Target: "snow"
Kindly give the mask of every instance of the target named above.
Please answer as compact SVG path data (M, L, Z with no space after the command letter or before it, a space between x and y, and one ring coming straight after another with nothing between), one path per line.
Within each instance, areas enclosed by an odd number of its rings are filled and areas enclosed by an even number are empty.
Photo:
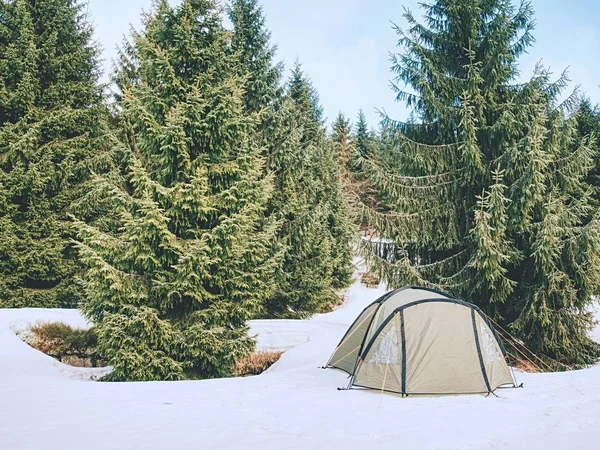
M337 391L337 386L347 386L347 374L337 370L317 368L325 363L349 325L366 305L382 294L385 289L369 289L357 282L349 291L346 303L334 312L303 321L283 320L264 320L251 322L252 332L258 335L259 349L286 350L280 360L266 372L256 377L182 382L114 383L92 382L106 369L78 369L66 366L26 345L16 334L38 321L61 321L79 327L89 326L77 311L36 309L0 310L0 449L262 449L475 449L489 448L498 449L596 449L600 441L600 366L575 372L550 374L517 374L525 388L496 391L498 396L402 397L365 390ZM600 341L599 327L593 336Z

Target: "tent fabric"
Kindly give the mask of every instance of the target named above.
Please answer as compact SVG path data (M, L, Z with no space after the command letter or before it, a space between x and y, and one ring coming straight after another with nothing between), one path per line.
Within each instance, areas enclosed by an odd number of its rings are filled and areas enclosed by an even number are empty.
M345 334L326 366L343 370L351 375L350 386L369 388L409 395L488 393L502 386L516 385L506 362L506 354L501 341L489 321L477 306L454 298L440 291L412 286L408 286L388 293L366 307Z

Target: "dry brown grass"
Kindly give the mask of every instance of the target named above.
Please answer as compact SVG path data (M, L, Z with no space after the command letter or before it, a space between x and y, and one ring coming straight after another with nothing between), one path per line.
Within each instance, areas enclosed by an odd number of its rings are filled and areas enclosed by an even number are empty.
M335 310L335 309L343 304L345 300L345 295L346 294L342 295L334 294L336 295L332 295L331 300L318 312L322 314L326 313L329 313Z
M363 224L360 227L360 232L365 236L369 238L374 237L378 235L376 228Z
M279 360L283 352L281 351L276 351L274 352L257 352L237 360L234 366L233 371L234 376L241 377L257 375L267 370L272 365Z
M534 373L540 372L538 367L532 363L524 359L519 359L511 358L511 361L509 361L509 365L515 368L515 369L523 372Z
M366 272L361 274L361 282L369 288L376 288L378 287L380 283L380 279L374 274L369 272Z
M96 352L97 339L93 329L86 330L73 328L63 323L57 322L33 324L22 336L23 340L36 349L66 364L79 367L103 367L106 363L100 359ZM283 351L274 351L270 352L257 352L236 361L233 370L233 376L240 377L257 375L263 372L280 359Z
M93 329L76 329L60 322L47 322L45 323L39 323L31 326L23 338L30 346L66 364L79 367L100 367L105 364L98 356L96 352L97 338Z

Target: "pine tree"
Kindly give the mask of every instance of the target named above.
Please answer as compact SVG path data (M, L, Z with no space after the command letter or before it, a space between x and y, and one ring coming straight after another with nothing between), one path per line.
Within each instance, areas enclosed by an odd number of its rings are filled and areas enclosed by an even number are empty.
M302 71L300 65L296 63L287 87L287 94L278 113L273 127L277 132L272 141L272 151L269 157L269 167L275 177L275 192L268 214L281 220L282 226L278 238L285 251L284 262L277 275L278 284L276 292L268 301L268 317L306 317L325 310L338 301L334 290L346 286L351 274L351 255L350 242L352 235L349 213L341 187L340 164L333 145L327 138L322 121L322 108L319 103L317 92Z
M103 106L102 88L98 84L98 49L92 41L92 31L85 14L83 4L73 0L49 0L42 2L30 0L2 0L0 4L0 15L2 19L0 69L0 185L2 189L0 212L0 307L73 307L81 300L82 290L76 276L80 270L76 255L70 243L72 235L67 216L84 189L84 184L92 172L101 172L111 165L109 153L103 150L106 146L106 113Z
M590 205L590 191L584 180L593 162L593 149L576 131L575 117L568 113L574 98L560 105L555 100L567 82L564 76L551 83L550 74L539 67L529 82L515 85L518 58L532 41L532 10L528 2L515 9L509 0L440 0L422 5L426 24L421 24L407 11L408 31L397 30L403 52L392 59L397 81L412 88L411 93L396 86L397 98L413 109L413 120L404 124L387 119L382 122L384 148L394 152L396 162L393 167L367 157L361 163L373 184L385 195L391 211L383 212L363 205L364 218L378 229L381 239L369 246L369 258L380 274L393 285L416 284L435 286L479 305L495 320L518 336L534 351L567 364L592 364L600 355L600 347L588 337L594 320L588 309L600 283L600 221Z
M218 2L211 0L184 0L178 7L171 7L166 0L160 0L144 18L144 31L134 33L125 53L129 58L120 76L122 121L130 152L123 182L116 177L103 177L96 182L99 195L111 198L121 226L108 231L79 222L80 252L87 265L85 315L96 324L100 352L113 367L112 380L161 380L229 376L234 360L251 352L255 343L248 335L247 321L259 313L273 289L273 273L278 261L269 251L278 223L265 218L265 208L273 190L271 178L264 175L264 165L255 131L261 117L245 112L245 78L240 76L235 56L230 50L230 33L223 28Z

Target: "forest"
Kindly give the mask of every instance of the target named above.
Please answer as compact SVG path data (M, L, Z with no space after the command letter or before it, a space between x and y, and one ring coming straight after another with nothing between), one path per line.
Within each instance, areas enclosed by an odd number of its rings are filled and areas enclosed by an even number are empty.
M94 325L100 355L112 368L111 381L185 380L231 376L235 360L254 352L255 340L249 333L249 319L302 319L333 310L355 275L354 256L364 257L371 276L391 288L414 285L440 289L476 305L554 369L587 367L600 359L600 345L589 337L595 325L591 304L600 292L600 109L571 83L566 73L556 76L540 64L526 82L518 81L518 60L534 43L534 12L528 1L516 6L509 0L430 0L417 12L405 11L406 28L395 27L398 42L390 42L393 96L410 110L409 120L399 121L382 113L380 123L368 123L362 110L327 121L316 88L298 60L287 72L278 56L259 0L183 0L177 5L157 0L143 18L143 25L124 40L108 84L101 83L101 50L83 2L76 0L0 0L0 308L79 308Z

